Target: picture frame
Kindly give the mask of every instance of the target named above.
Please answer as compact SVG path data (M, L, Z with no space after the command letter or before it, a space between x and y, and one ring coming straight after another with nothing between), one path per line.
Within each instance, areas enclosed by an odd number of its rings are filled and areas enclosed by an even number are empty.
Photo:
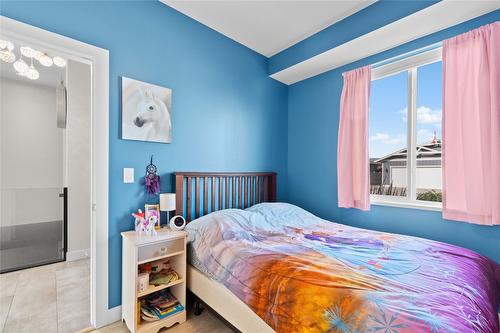
M159 229L161 225L160 221L161 217L160 210L160 205L158 204L145 204L145 211L144 209L145 215L145 219L148 220L151 218L156 220L155 225L155 229Z
M125 77L121 77L122 91L122 139L127 140L145 141L149 142L172 143L172 121L171 117L172 99L172 89L141 81Z

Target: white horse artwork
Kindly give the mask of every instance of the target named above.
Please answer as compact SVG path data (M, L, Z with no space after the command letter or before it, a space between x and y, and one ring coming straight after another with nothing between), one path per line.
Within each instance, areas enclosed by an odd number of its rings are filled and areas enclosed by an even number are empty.
M123 77L122 80L122 139L168 143L171 143L171 127L172 129L170 109L172 93L171 89L166 88Z

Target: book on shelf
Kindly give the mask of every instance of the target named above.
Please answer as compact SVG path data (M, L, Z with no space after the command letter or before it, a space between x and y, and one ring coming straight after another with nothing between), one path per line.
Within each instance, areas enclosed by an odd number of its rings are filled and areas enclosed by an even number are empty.
M162 319L181 311L184 310L184 306L167 290L162 290L151 294L145 297L141 302L140 313L141 311L141 318L146 321L154 321Z

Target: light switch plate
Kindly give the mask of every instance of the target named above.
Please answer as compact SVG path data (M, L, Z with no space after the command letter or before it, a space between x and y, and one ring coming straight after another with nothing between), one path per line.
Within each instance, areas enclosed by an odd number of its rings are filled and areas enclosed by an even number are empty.
M123 171L123 182L126 183L134 183L134 168L124 168Z

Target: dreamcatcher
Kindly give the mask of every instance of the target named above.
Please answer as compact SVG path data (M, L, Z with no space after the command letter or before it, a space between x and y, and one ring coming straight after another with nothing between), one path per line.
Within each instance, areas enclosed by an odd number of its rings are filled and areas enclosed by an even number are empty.
M155 196L159 194L160 192L160 176L157 175L157 168L153 163L153 156L151 156L150 164L146 166L146 174L144 178L144 182L146 193L151 196Z

